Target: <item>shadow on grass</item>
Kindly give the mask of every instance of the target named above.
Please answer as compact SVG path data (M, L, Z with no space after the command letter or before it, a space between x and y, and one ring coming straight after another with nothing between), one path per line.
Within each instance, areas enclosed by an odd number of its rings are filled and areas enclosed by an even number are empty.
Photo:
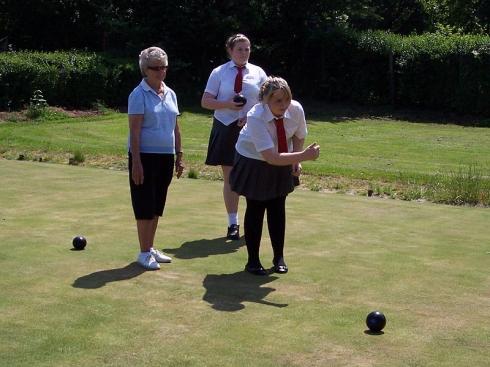
M204 258L213 255L236 253L240 247L244 245L243 240L235 241L227 240L225 236L220 238L212 239L204 239L186 242L177 248L169 248L163 249L163 251L174 255L176 258L183 259Z
M126 280L136 277L147 271L137 264L137 262L132 262L124 267L120 268L105 270L96 272L80 277L74 281L75 282L71 285L75 288L93 289L100 288L111 282Z
M206 291L202 299L211 304L212 308L219 311L227 311L229 312L238 311L245 308L244 302L252 302L275 307L286 307L289 305L271 302L264 299L267 295L275 290L275 288L261 286L275 280L279 277L273 276L256 276L243 271L232 274L208 274L203 281L203 285Z
M379 331L379 332L372 331L368 329L369 330L365 330L364 333L368 335L383 335L384 333L383 331Z

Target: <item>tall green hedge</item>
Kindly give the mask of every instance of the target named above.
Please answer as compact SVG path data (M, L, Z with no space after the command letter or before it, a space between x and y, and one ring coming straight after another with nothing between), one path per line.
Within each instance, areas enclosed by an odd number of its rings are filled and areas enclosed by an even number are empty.
M429 34L409 36L402 36L384 32L358 32L334 29L317 34L309 39L310 63L298 81L293 74L289 78L295 81L303 92L330 100L346 100L366 104L394 104L399 106L420 107L464 113L490 115L490 36Z
M0 109L17 109L27 104L34 90L40 89L50 105L55 105L76 108L88 108L98 101L112 105L125 104L127 99L129 82L139 79L137 66L123 59L116 59L99 54L75 51L71 52L53 52L49 53L25 51L21 52L8 52L0 53Z
M290 82L295 96L299 99L307 97L328 101L346 101L365 104L393 104L397 106L417 107L490 116L490 36L429 34L409 36L402 36L384 32L358 32L346 29L333 28L326 30L316 30L307 35L301 48L281 49L281 60L271 57L271 51L263 41L256 41L251 61L257 63L270 73L283 76ZM49 104L71 107L90 107L96 100L111 106L124 106L127 102L127 96L140 79L137 60L121 57L117 58L107 54L72 51L46 53L24 52L0 52L0 109L15 109L27 104L34 90L41 89ZM197 103L205 85L208 74L215 65L194 65L190 60L191 55L171 55L172 69L169 75L169 83L176 91L181 100L186 97ZM202 71L201 77L196 77L196 68Z

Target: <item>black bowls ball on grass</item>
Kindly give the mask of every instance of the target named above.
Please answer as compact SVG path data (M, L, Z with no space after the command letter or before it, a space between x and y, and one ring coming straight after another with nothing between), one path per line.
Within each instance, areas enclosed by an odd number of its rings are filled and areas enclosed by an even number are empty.
M240 106L244 106L247 102L246 96L245 98L242 94L236 94L233 99L233 102L238 103L240 103Z
M382 312L378 311L373 311L367 315L366 322L366 324L370 331L375 333L379 333L385 327L386 323L386 318Z
M73 238L72 244L74 249L79 250L84 250L87 244L87 241L85 237L81 236L77 236Z

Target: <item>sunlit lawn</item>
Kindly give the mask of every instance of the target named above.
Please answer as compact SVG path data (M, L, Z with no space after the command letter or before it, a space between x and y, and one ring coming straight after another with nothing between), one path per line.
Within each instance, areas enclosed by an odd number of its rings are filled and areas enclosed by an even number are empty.
M313 117L308 119L309 125L308 144L316 140L322 147L322 155L317 161L304 163L305 172L317 176L340 176L357 179L369 179L389 181L417 181L428 175L440 172L445 173L476 164L488 177L490 173L490 128L468 127L447 124L417 123L388 119L349 118L338 121L328 118ZM125 114L112 113L106 115L79 119L67 118L53 121L0 123L0 152L4 157L16 158L23 153L27 159L60 161L56 155L62 155L61 161L68 162L66 156L78 151L86 157L86 164L110 165L107 160L119 167L123 166L126 154L127 118ZM184 111L179 120L182 126L185 157L189 167L194 167L199 170L203 167L212 121L209 112Z
M490 231L490 210L483 208L457 207L297 190L288 198L286 256L291 272L280 276L256 277L243 272L246 256L244 242L226 242L223 237L225 219L219 181L181 179L172 183L166 210L157 235L158 245L175 260L156 272L143 272L134 262L137 252L136 232L130 205L126 172L64 165L0 160L0 316L0 365L8 366L291 366L487 366L490 359L490 295L489 291ZM383 335L366 334L365 316L376 308L387 314L388 322ZM71 238L78 234L86 235L89 243L85 251L71 251ZM271 266L270 241L265 231L262 246L263 265ZM242 220L244 206L242 202L239 213Z

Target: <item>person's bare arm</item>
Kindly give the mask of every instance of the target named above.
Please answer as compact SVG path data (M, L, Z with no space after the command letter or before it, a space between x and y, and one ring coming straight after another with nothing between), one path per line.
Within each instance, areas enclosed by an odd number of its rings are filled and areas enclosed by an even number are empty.
M319 155L320 151L320 147L317 143L313 143L305 149L299 152L285 153L279 153L273 148L268 149L261 152L263 157L269 164L274 165L281 166L292 165L303 161L310 160L315 160Z
M177 178L180 178L182 174L185 167L185 166L182 159L183 158L183 154L181 137L180 128L178 122L178 120L176 120L175 131L174 129L175 141L176 158L175 161L175 170Z
M144 115L129 115L130 144L131 149L132 163L132 170L131 175L133 182L137 185L143 184L144 178L144 174L140 156L140 139L141 129L143 121Z
M299 152L303 150L304 143L305 139L301 139L295 136L295 135L292 137L293 147L293 152ZM302 166L300 162L293 164L293 168L292 173L294 176L299 177L302 171Z

